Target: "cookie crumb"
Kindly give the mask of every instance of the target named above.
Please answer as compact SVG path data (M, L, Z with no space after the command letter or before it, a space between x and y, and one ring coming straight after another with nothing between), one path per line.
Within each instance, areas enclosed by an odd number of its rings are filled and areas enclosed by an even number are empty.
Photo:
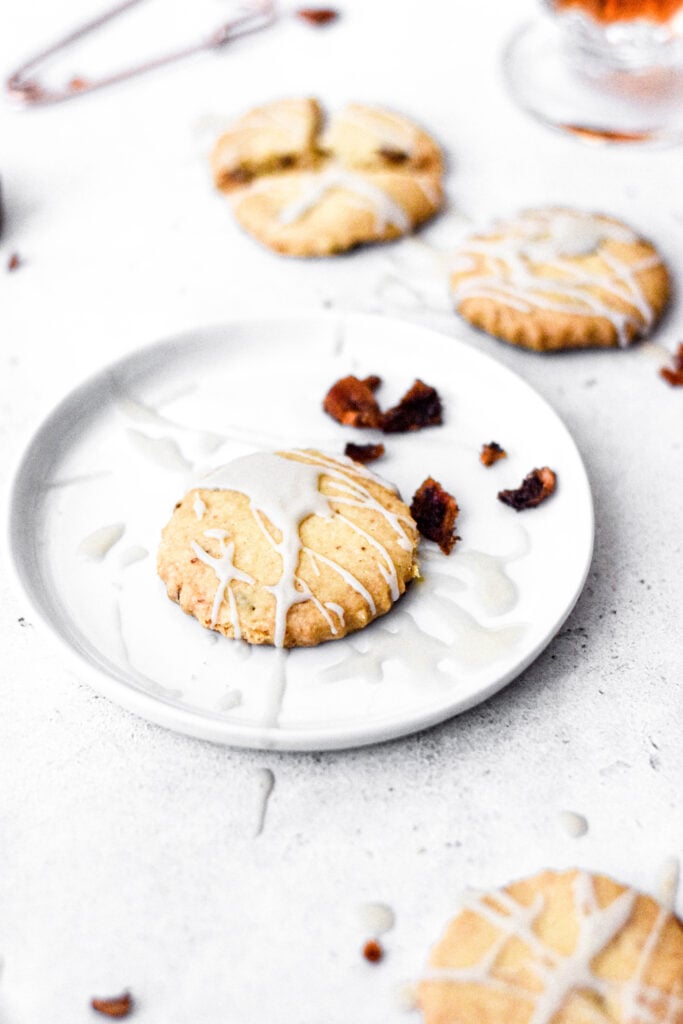
M459 537L455 533L455 522L459 512L459 508L454 497L444 490L440 483L429 476L416 491L412 501L410 511L417 524L419 532L428 539L436 542L443 553L449 555Z
M491 466L496 462L507 457L507 452L496 441L492 441L487 444L482 445L482 449L480 455L480 460L483 465L487 467Z
M663 367L659 370L660 376L672 386L683 386L683 341L678 346L677 352L673 355L673 368Z
M339 13L336 9L330 8L300 8L296 11L296 15L301 19L317 26L325 25L335 20L339 17Z
M133 1010L134 1003L130 992L126 991L119 996L106 998L98 998L94 997L90 1000L92 1009L101 1014L113 1018L122 1018L128 1016Z
M428 426L441 425L443 421L441 400L436 389L417 378L409 391L402 397L398 405L383 414L381 426L384 433L394 433L415 431Z
M363 948L363 955L369 962L374 963L380 962L384 955L384 952L382 947L378 941L373 939L368 941Z
M520 487L516 489L504 490L498 493L498 499L518 511L534 508L554 493L556 486L556 474L548 467L532 470L524 479Z
M10 272L17 270L21 266L22 260L18 253L15 252L11 254L8 260L7 266L7 270Z
M376 460L382 457L385 453L385 447L382 443L361 445L350 442L345 445L345 455L355 461L365 464Z
M382 380L375 375L362 379L350 375L337 381L329 390L323 401L323 409L334 419L344 425L357 427L374 428L380 427L382 422L382 414L374 395Z

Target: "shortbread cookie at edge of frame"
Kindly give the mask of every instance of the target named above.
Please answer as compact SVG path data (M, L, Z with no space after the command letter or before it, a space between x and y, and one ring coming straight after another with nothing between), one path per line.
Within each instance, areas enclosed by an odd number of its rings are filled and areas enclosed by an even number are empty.
M671 912L651 898L604 876L577 870L547 871L494 891L469 894L430 955L429 966L419 986L419 1004L427 1024L573 1024L683 1024L683 925Z

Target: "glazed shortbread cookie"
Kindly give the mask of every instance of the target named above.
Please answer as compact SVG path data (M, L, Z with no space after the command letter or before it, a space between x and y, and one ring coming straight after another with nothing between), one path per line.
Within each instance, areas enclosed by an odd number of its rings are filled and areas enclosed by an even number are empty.
M549 871L492 892L469 897L432 952L427 978L420 983L419 1000L426 1024L683 1024L683 925L673 915L650 898L602 876L574 870L558 873Z
M334 457L310 450L273 453L261 452L239 458L213 472L181 500L164 530L158 556L158 570L170 597L208 628L254 644L272 644L279 647L309 646L356 631L389 610L418 572L416 558L418 535L412 516L396 491L366 468L346 457Z
M656 249L625 225L609 217L560 208L527 211L514 220L497 224L490 233L475 235L464 242L456 254L450 283L457 311L473 325L514 344L543 352L569 348L625 346L649 332L660 316L669 298L668 273Z
M333 117L324 131L320 107L313 98L278 101L249 112L218 140L211 157L215 185L230 196L237 221L251 234L277 252L295 256L321 256L341 252L365 242L387 240L403 235L433 215L442 204L442 157L439 148L429 136L406 118L388 111L352 104Z

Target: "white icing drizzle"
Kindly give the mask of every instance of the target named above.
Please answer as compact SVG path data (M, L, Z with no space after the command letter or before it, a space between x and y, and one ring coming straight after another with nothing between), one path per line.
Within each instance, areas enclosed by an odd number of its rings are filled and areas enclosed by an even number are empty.
M102 561L111 548L120 540L124 533L126 528L124 523L115 523L100 527L82 539L78 546L77 551L80 556L93 561Z
M258 836L262 833L265 823L266 814L269 800L275 784L275 778L273 772L267 768L257 768L255 774L256 774L258 798L257 809L256 823L254 831L254 837Z
M211 529L204 532L205 536L218 540L221 547L221 553L219 558L214 558L199 545L196 541L192 541L190 546L197 558L214 570L219 582L214 597L212 608L211 627L215 628L222 603L227 593L230 612L230 622L232 626L235 639L241 639L241 631L234 593L229 585L234 579L251 584L255 583L253 578L235 566L233 561L234 555L234 542L228 540L228 532L218 529Z
M195 494L193 502L193 507L197 520L201 520L206 512L207 508L198 491Z
M544 943L535 930L535 923L545 909L545 898L539 893L531 905L524 906L504 891L472 896L463 905L494 926L499 934L479 962L470 967L456 968L431 968L426 979L465 984L477 984L527 999L532 1006L528 1024L551 1024L573 993L582 991L593 993L604 1000L616 993L621 1003L623 1024L654 1024L662 1018L654 1015L648 1003L666 1003L668 1021L674 1021L683 1008L683 996L670 995L644 983L644 979L649 965L656 950L668 915L663 907L642 949L632 978L624 982L596 977L591 964L620 933L630 919L638 894L629 888L603 908L598 905L592 877L581 870L575 877L573 898L578 934L573 951L566 956ZM512 937L521 940L534 956L529 966L543 987L540 992L493 975L497 960Z
M121 568L126 568L131 565L146 558L149 553L147 548L139 545L134 545L125 549L121 554L119 558L119 564Z
M369 108L359 105L353 104L346 107L338 116L335 121L354 125L360 129L376 135L378 140L378 148L384 146L405 152L409 157L414 153L418 135L417 128L403 118L388 111Z
M573 811L565 810L560 812L559 817L561 823L568 835L572 838L580 838L588 832L588 822L585 816Z
M301 193L298 198L285 205L279 213L279 221L284 226L290 225L300 220L321 201L328 192L335 190L342 190L353 197L353 201L363 208L370 208L376 217L376 227L379 232L383 231L389 226L394 226L403 232L407 232L411 225L410 218L404 208L379 187L360 174L354 173L338 165L332 164L319 172L311 172L298 175L297 180L301 187ZM268 183L257 180L240 193L240 198L252 192L270 187Z
M433 680L447 680L452 677L440 666L452 653L451 645L427 633L418 626L412 616L406 612L393 610L391 617L392 630L381 619L373 626L371 642L360 634L355 634L345 640L345 654L340 660L323 670L318 677L323 681L337 681L357 676L361 676L369 682L381 682L384 676L386 664L392 660L399 660L404 667L422 681Z
M394 912L388 904L380 902L370 902L362 904L359 908L359 916L361 924L365 931L373 937L377 938L394 928L395 920Z
M430 205L438 207L441 201L441 193L439 188L435 183L433 176L425 174L415 174L411 179L420 189Z
M681 868L680 861L677 857L669 857L664 862L661 869L660 886L660 902L673 912L676 906L680 881Z
M219 699L217 707L218 706L221 711L230 711L240 706L242 702L243 696L241 691L237 689L231 689Z
M177 441L169 437L154 438L147 435L142 432L132 428L127 428L126 433L131 442L147 459L164 468L173 471L186 471L192 468L192 464L183 454Z
M453 568L457 572L463 573L470 582L475 598L486 613L496 616L505 614L514 608L518 600L517 587L506 571L505 567L510 558L491 555L474 549L466 549L457 553L457 557ZM429 576L434 579L436 591L440 586L448 588L453 577L436 571ZM430 560L429 565L435 564Z
M637 280L637 275L660 264L659 256L653 255L631 265L600 246L604 240L633 244L639 239L630 230L605 218L569 210L530 212L518 220L501 226L499 238L474 238L464 243L453 268L458 273L478 270L451 283L457 306L469 298L490 298L525 313L539 308L579 316L595 316L607 319L614 326L620 346L628 345L630 334L651 326L655 314ZM575 259L589 255L597 255L608 270L601 273L589 270ZM556 272L555 277L538 276L533 269L536 264L552 265ZM629 310L619 311L609 302L609 298L628 304ZM476 256L484 257L488 266L481 267Z
M311 514L329 518L335 513L331 503L368 509L380 514L393 530L400 546L407 550L412 550L412 542L398 516L379 503L363 483L363 479L379 481L372 473L343 457L336 458L309 452L276 453L259 452L237 459L209 474L201 484L205 488L237 491L248 497L252 513L264 536L282 561L282 572L277 583L266 588L276 598L274 641L276 647L284 647L288 611L295 604L311 600L325 618L333 635L340 631L330 612L343 622L336 607L328 608L319 601L297 573L302 552L306 551L319 574L319 562L329 567L366 601L371 617L376 613L375 604L369 592L353 574L327 557L303 547L299 527ZM206 531L207 535L219 538L223 546L220 559L213 559L193 541L192 548L195 554L216 571L219 583L214 599L212 626L215 624L221 604L227 592L235 635L238 636L239 624L233 595L228 583L233 579L245 579L233 565L234 544L227 543L222 531ZM378 567L387 582L394 600L398 597L398 585L394 566L389 552L379 543L342 515L343 520L366 538L379 553ZM324 474L330 479L333 489L329 496L319 492L319 479ZM276 542L263 517L280 533L280 540Z

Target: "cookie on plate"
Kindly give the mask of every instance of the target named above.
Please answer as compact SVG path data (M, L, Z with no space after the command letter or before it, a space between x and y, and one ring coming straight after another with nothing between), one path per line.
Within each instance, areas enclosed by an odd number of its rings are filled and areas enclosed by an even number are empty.
M311 449L282 452L260 452L241 457L211 473L179 502L162 534L157 568L171 598L206 627L253 644L270 644L280 647L311 646L359 629L389 610L418 572L416 556L418 541L417 527L396 490L363 466L343 456L329 456Z
M456 253L451 278L451 290L457 311L473 325L516 345L539 351L592 347L625 346L648 333L660 317L668 301L670 289L668 273L656 248L622 223L610 217L563 208L547 208L524 212L516 219L498 223L487 234L477 234L464 241Z
M408 119L388 111L352 103L324 124L320 106L315 99L288 99L274 102L250 111L216 142L210 161L216 186L230 197L237 220L254 237L277 252L294 256L323 256L345 251L359 244L398 238L429 218L441 207L443 163L440 149L431 137Z
M600 875L572 870L561 872L550 871L468 899L431 954L429 972L419 987L419 1002L427 1024L609 1024L683 1024L683 924L652 899Z

